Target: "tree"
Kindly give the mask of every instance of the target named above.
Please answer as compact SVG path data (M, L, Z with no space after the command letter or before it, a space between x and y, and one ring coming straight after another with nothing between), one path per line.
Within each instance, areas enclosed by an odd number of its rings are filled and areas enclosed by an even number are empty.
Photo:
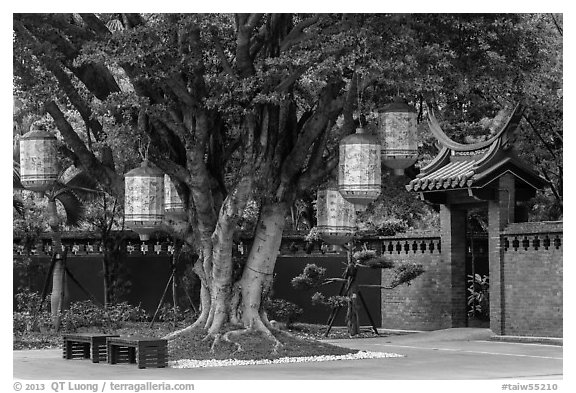
M149 14L14 14L14 65L17 94L31 98L32 90L39 106L49 113L67 146L67 154L94 177L110 195L123 199L123 171L134 166L139 150L146 149L150 159L172 178L185 205L188 219L171 230L200 256L193 267L202 282L200 316L190 328L205 328L214 339L238 337L236 333L226 333L226 323L261 332L280 345L271 333L262 301L268 291L288 209L302 192L311 190L328 177L337 164L337 144L341 137L352 132L360 121L370 124L372 111L400 92L423 111L425 101L445 113L471 116L468 109L482 100L490 109L499 107L491 95L500 97L500 84L514 85L512 75L521 66L531 73L539 68L536 63L514 63L530 44L540 49L538 28L524 15L284 14ZM234 235L243 213L251 199L260 207L254 242L244 265L235 269L232 258ZM82 123L71 125L65 110L79 112ZM477 92L492 94L481 98Z
M67 250L63 250L61 239L61 226L62 222L58 209L58 204L62 207L66 225L74 227L78 226L84 218L84 203L92 198L97 191L95 182L87 173L70 166L61 172L57 180L49 189L41 194L47 200L44 213L48 225L52 232L52 241L53 255L49 273L52 277L51 310L53 326L57 331L60 327L61 313L65 307L67 299L66 267L65 263ZM18 189L25 189L20 182L18 166L15 161L13 188Z
M352 243L348 243L348 262L343 277L326 278L326 269L313 264L307 264L300 275L293 278L291 282L293 287L299 290L316 290L328 284L339 283L343 284L338 295L326 298L321 292L315 292L311 298L313 304L321 304L333 308L326 336L336 315L336 311L343 306L347 306L346 322L350 336L354 336L360 333L358 298L364 302L359 288L366 287L390 290L402 284L410 285L411 281L425 272L422 265L408 262L396 264L385 256L377 256L376 251L365 249L361 251L352 252ZM393 278L384 285L363 285L358 283L359 270L367 268L374 269L391 269Z

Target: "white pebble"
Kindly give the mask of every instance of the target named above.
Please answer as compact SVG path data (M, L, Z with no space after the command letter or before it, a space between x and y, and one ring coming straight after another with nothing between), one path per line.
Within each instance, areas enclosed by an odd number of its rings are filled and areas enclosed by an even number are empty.
M389 353L365 351L361 351L353 354L339 355L325 355L301 357L285 357L272 360L268 359L256 360L244 360L234 359L218 360L214 359L206 360L182 359L169 362L169 366L173 368L193 368L218 367L252 365L274 364L287 363L312 362L340 360L353 360L360 359L383 358L403 357L405 355L401 355L394 353Z

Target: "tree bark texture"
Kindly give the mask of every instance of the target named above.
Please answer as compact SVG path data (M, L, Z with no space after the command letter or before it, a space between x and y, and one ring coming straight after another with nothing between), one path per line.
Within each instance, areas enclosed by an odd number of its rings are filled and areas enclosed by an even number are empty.
M243 325L257 330L266 331L261 316L263 310L262 301L269 293L272 283L273 273L278 251L280 247L285 221L285 217L288 209L286 203L266 204L262 209L261 219L258 224L253 244L248 257L239 285L241 297L238 310L241 314Z
M48 222L52 231L52 246L55 257L55 263L52 275L51 310L51 315L53 328L57 331L60 329L61 321L61 314L66 304L67 296L66 270L65 261L65 253L62 252L62 246L60 230L60 220L57 213L56 200L52 198L48 200L47 209Z

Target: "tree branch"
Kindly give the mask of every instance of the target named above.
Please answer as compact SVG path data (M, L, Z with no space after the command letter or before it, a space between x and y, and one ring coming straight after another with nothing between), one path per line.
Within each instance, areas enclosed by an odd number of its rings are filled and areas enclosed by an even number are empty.
M554 151L544 139L538 131L532 122L527 116L523 114L523 117L530 126L534 133L542 143L544 146L555 160L559 159Z
M303 30L317 23L320 18L320 14L316 14L315 16L304 20L294 27L290 32L284 39L280 44L280 50L285 51L295 44L302 41L306 39L313 38L313 35L304 34Z
M183 81L181 80L177 80L175 76L171 78L167 78L165 81L166 84L170 89L178 98L181 102L190 107L197 107L197 102L194 98L188 91Z
M105 190L116 196L121 197L124 195L124 188L123 177L119 175L113 170L103 165L90 150L88 150L84 143L67 120L57 105L54 101L49 101L45 106L45 110L50 114L59 130L67 143L78 157L81 164L88 172L93 174L95 178L99 179Z
M236 51L236 63L239 70L239 75L243 78L253 75L255 71L250 54L250 46L253 30L255 26L263 16L263 14L239 14L236 16L237 26Z
M560 35L561 36L563 36L563 29L559 24L554 14L553 13L549 14L551 15L553 22L556 28Z
M343 106L343 98L337 96L342 84L341 81L334 83L329 83L323 90L320 96L319 106L311 117L306 122L292 150L284 162L281 171L281 181L285 188L290 184L294 177L299 172L306 161L306 157L309 153L309 149L317 138L323 133L328 122L335 119L341 111ZM280 193L286 191L281 188Z
M238 79L228 60L225 54L220 40L215 28L211 28L212 40L213 44L214 42L214 47L217 55L225 72L229 75L235 79Z
M361 287L372 288L389 289L393 289L396 287L394 286L389 286L370 284L360 284L357 286Z
M346 97L343 109L343 113L344 123L343 127L346 134L353 133L356 128L353 117L354 105L357 101L358 81L358 75L356 71L352 75L349 88Z
M548 181L552 191L555 197L558 201L561 205L562 203L562 198L556 187L554 183L550 178L548 174L548 172L543 166L539 166L541 172L547 181Z
M111 34L110 30L106 26L97 16L92 13L86 14L88 13L81 13L80 15L89 28L97 34L107 36Z

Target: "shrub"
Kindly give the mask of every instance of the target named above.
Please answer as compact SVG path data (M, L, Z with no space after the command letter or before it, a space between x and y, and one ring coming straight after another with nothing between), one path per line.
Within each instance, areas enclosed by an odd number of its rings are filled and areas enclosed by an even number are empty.
M62 320L62 330L73 332L82 327L93 327L105 329L116 329L122 327L125 322L142 322L148 320L148 313L139 306L133 306L125 302L110 305L106 308L95 304L91 301L80 301L72 303L69 309L64 312Z
M164 322L174 322L175 318L175 313L173 305L168 303L164 303L158 313L157 317L157 321ZM183 309L178 306L176 308L176 322L187 321L192 321L196 319L197 315L193 310L189 309Z
M287 301L283 299L268 299L265 303L267 314L270 320L276 320L285 323L287 328L291 326L303 313L303 309L297 305L291 302Z
M327 298L322 294L317 292L312 295L311 300L313 305L321 305L326 306L331 308L342 307L346 306L350 299L346 296L331 296Z
M481 277L478 273L474 275L476 276L468 275L468 286L467 290L469 294L468 297L468 315L471 317L476 316L483 320L489 320L489 277L485 275Z
M408 224L404 220L393 218L388 219L383 221L376 226L376 231L378 235L385 236L393 236L399 233L404 233L408 228Z
M41 313L25 311L20 312L13 312L13 334L22 336L27 333L35 331L38 332L44 332L50 330L52 325L50 311L42 311Z
M17 335L23 335L28 332L35 331L44 331L50 329L51 325L51 318L49 310L48 299L45 299L43 306L43 311L39 312L38 311L41 299L40 294L33 292L28 289L25 289L14 296L13 328L13 333Z
M291 280L292 286L297 289L304 289L304 290L316 288L322 284L324 280L326 272L326 269L318 266L314 264L307 264L304 269L302 274L295 277Z
M14 297L14 308L16 312L27 312L31 313L35 312L38 308L40 304L41 298L37 292L33 292L28 289L25 289L17 293ZM45 298L44 305L46 307L48 302Z
M109 319L113 321L124 322L143 322L148 320L149 316L147 312L139 306L141 305L135 306L131 305L126 302L122 302L114 304L107 306L107 315Z
M80 301L72 303L68 309L63 314L61 322L61 327L64 331L73 332L82 327L104 327L108 325L109 319L104 309L90 301Z

